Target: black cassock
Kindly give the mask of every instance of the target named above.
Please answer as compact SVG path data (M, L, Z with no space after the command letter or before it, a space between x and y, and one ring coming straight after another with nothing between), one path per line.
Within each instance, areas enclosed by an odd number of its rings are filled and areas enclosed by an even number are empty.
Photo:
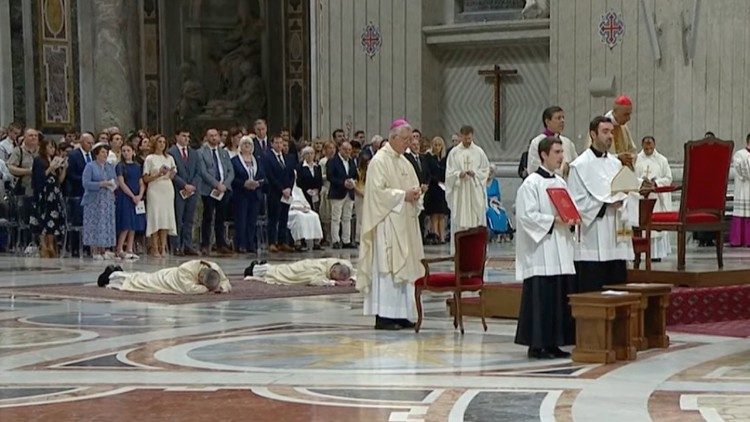
M576 276L571 274L543 276L534 276L524 280L520 310L516 334L515 343L535 348L547 348L575 344L575 335L574 324L567 296L572 293L576 293Z

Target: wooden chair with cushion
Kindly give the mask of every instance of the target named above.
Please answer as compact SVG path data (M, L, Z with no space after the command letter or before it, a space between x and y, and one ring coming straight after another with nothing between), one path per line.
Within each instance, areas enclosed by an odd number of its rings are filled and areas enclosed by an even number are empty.
M671 212L656 212L652 214L651 229L657 231L673 231L678 233L678 270L685 270L686 233L690 231L715 232L717 261L719 269L723 267L723 243L726 226L724 218L729 169L734 148L734 142L712 138L707 138L700 140L687 142L684 146L684 163L681 201L679 211Z
M452 292L455 304L454 323L454 328L460 328L460 333L464 334L461 306L461 292L479 292L483 329L488 330L484 314L484 305L481 293L484 282L484 273L487 249L488 235L486 227L478 227L455 233L455 256L423 259L422 263L425 268L425 275L415 281L415 296L418 314L418 319L414 331L419 332L423 319L423 311L421 301L421 294L425 290L436 292ZM454 261L454 272L430 272L430 265L440 262L449 262Z
M641 198L639 204L639 226L633 229L633 236L632 240L635 257L634 262L634 268L639 269L641 259L640 258L641 254L645 254L645 263L646 271L651 271L651 223L654 206L657 200L654 198Z

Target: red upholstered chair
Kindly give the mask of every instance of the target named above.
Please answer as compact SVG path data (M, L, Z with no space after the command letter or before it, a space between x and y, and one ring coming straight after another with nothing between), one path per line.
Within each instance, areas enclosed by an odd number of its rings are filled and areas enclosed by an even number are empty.
M656 198L642 198L639 202L639 226L634 228L632 240L635 257L634 264L635 269L639 269L640 263L640 255L645 252L645 263L646 271L651 271L651 223L653 211L656 202Z
M454 322L454 329L459 327L462 335L464 332L461 307L461 293L466 291L479 292L483 329L488 330L484 314L484 305L481 297L486 257L488 235L486 227L479 227L455 233L455 255L450 257L423 259L422 263L425 268L425 275L415 281L415 296L418 314L418 319L414 331L419 332L423 319L423 313L421 301L422 291L427 290L437 292L453 292L453 298L455 303ZM454 261L454 272L430 272L430 264L446 261Z
M651 229L657 231L676 231L678 235L678 270L685 270L686 231L706 231L715 233L715 238L718 267L723 268L723 244L726 227L724 216L729 169L734 147L733 141L726 141L715 138L707 138L700 140L687 142L684 147L684 161L682 194L679 212L655 212L652 216Z

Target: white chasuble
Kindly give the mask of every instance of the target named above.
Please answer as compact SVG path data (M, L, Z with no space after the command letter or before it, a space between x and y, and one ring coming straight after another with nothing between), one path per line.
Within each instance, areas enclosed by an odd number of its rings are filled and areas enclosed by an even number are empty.
M486 183L489 173L489 162L483 150L473 142L469 147L465 147L461 143L452 148L447 158L446 173L446 198L451 214L451 253L455 253L454 245L455 233L461 231L480 226L486 226L486 216L487 202ZM474 177L459 177L461 173L470 170L474 172Z
M217 271L220 276L220 291L226 293L231 292L231 284L221 268L213 262L201 260L192 260L184 263L178 267L166 268L153 273L137 272L123 272L119 271L112 273L108 287L124 291L169 294L201 294L209 292L206 287L198 283L199 274L202 268L209 267Z
M746 147L734 153L731 166L734 172L734 187L733 194L734 198L732 215L736 217L750 217L750 152Z

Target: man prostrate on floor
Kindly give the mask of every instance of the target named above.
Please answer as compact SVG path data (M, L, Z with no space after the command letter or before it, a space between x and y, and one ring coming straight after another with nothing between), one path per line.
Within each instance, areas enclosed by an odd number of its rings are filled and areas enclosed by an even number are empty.
M165 268L153 273L139 272L125 272L118 266L109 266L99 277L97 282L100 287L106 287L123 291L147 293L176 294L228 293L232 290L228 279L220 267L215 263L203 260L190 260L177 267Z
M400 118L391 124L388 143L379 150L369 164L363 202L363 218L356 288L364 294L364 315L376 315L375 329L398 330L404 328L413 328L415 324L408 319L415 315L414 281L425 273L419 261L424 257L418 218L422 205L420 184L413 167L403 154L411 140L412 128L406 120Z
M337 258L321 258L317 259L306 259L288 264L269 264L264 261L259 262L254 260L244 271L245 280L252 281L259 281L271 284L297 285L302 284L321 286L351 286L355 280L353 267L350 261Z
M562 164L564 159L563 144L558 138L546 137L538 143L538 155L542 162L536 171L527 177L517 191L516 203L517 217L516 250L516 280L523 280L522 298L516 334L515 343L529 346L528 357L541 359L569 357L568 353L558 347L575 344L573 323L567 295L575 292L575 269L573 259L574 244L570 228L578 222L563 221L556 211L547 192L547 188L567 188L564 179L555 173Z
M621 161L612 154L608 153L613 141L613 123L608 117L597 116L590 122L589 133L593 144L572 162L568 183L569 191L582 217L581 242L575 244L575 264L578 292L598 291L605 284L626 283L626 261L633 259L632 237L625 232L618 233L618 228L638 225L637 214L638 201L618 200L612 195L611 182L623 166ZM632 217L631 206L636 207L635 222ZM650 185L645 180L643 186Z

